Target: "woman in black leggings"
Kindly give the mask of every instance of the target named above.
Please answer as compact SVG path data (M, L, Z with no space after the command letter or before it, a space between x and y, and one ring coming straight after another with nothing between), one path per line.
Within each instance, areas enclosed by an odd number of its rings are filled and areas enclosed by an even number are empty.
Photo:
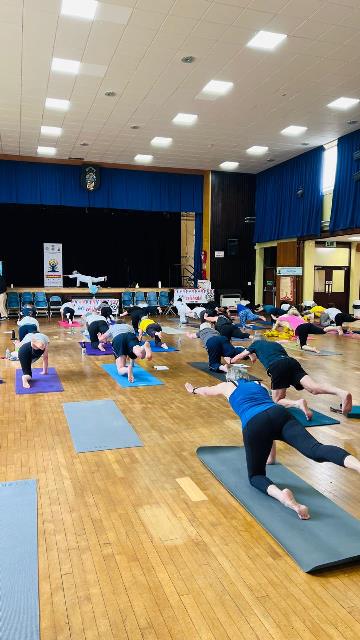
M19 345L18 355L22 371L22 383L24 388L30 388L30 382L32 378L32 364L38 360L43 355L43 369L42 374L45 375L48 373L48 350L49 338L45 335L41 333L28 333Z
M292 417L285 408L274 404L270 398L266 389L257 383L241 379L237 382L224 382L211 387L194 387L189 383L185 384L187 391L195 395L208 396L224 395L229 401L230 405L242 422L244 447L245 446L248 475L250 484L264 493L274 498L297 513L300 519L308 519L310 515L306 506L298 503L293 494L288 488L280 489L266 475L266 465L275 461L271 455L274 440L280 440L287 443L305 456L317 462L331 462L337 465L352 469L360 473L360 461L345 450L335 446L322 444L306 431L305 427Z

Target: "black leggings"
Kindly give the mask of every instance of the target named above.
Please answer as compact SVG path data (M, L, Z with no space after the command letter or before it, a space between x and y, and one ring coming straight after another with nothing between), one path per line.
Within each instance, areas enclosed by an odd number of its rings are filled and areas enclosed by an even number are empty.
M224 336L230 340L232 338L238 338L242 339L249 338L251 334L242 332L239 328L232 324L228 323L229 324L224 324L218 328L217 326L217 330L219 331L220 335Z
M344 460L350 454L345 450L335 446L321 444L311 435L305 429L297 420L293 418L285 408L280 406L275 406L258 414L249 420L243 431L243 437L246 454L248 476L251 485L265 493L270 485L274 484L266 475L266 462L271 450L274 440L279 440L288 444L308 458L318 462L331 462L340 466L344 466Z
M28 323L30 324L21 325L19 328L19 338L20 342L22 341L25 336L29 333L36 333L38 330L36 325L32 324Z
M23 375L27 375L32 376L32 363L39 359L43 355L43 351L39 349L33 349L30 342L23 344L19 349L18 355L23 374Z
M346 323L353 322L357 319L352 315L344 313L338 313L335 317L334 319L336 327L337 326L343 327L342 326L345 321Z
M113 313L113 312L110 306L104 306L106 307L101 307L101 315L107 319L111 317Z
M301 348L306 345L309 334L325 334L326 332L322 328L311 323L305 323L298 326L295 330L295 335L299 338L300 346Z
M96 349L98 347L99 343L98 337L98 333L106 333L109 329L108 324L103 320L94 320L88 327L89 335L92 347Z
M75 310L73 308L69 307L65 307L63 310L63 318L66 319L68 314L70 317L70 319L72 322L75 314Z
M162 343L160 337L155 333L159 333L162 331L162 327L158 323L154 323L152 324L147 326L146 331L147 335L148 335L153 338L154 338L155 344L157 346L161 346Z

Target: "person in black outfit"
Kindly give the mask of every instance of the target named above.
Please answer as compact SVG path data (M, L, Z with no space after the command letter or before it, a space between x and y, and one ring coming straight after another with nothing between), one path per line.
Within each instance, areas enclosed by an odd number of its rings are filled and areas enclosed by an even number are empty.
M119 315L119 317L124 317L129 315L131 319L132 325L136 333L138 333L139 323L141 319L145 316L150 316L160 314L162 313L161 307L151 306L140 307L138 306L129 307L129 308Z
M129 332L117 334L112 342L112 346L115 359L117 370L120 375L125 375L127 374L129 382L134 382L133 365L133 361L137 358L143 359L145 358L151 360L152 356L151 348L149 342L145 342L143 347L134 333L129 331Z
M6 283L5 279L3 275L0 275L0 320L6 320L8 316L7 314L6 303L7 296L6 291L7 290Z
M219 332L221 336L224 336L230 340L233 338L245 339L250 337L249 333L242 332L237 326L235 326L231 319L227 314L226 309L223 311L218 310L217 313L212 315L204 314L204 322L210 322L215 324L215 329Z
M100 317L97 319L92 319L90 323L87 325L90 339L91 345L94 349L98 348L101 351L105 351L105 349L101 343L99 343L99 336L105 333L108 329L108 325L105 319Z

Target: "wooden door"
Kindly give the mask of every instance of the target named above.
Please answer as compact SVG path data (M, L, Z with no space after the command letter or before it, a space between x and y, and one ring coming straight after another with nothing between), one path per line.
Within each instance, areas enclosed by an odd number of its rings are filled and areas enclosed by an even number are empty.
M346 266L344 267L322 266L315 266L314 271L314 299L316 303L327 308L329 303L333 303L339 309L346 312L348 308L349 300L350 267Z

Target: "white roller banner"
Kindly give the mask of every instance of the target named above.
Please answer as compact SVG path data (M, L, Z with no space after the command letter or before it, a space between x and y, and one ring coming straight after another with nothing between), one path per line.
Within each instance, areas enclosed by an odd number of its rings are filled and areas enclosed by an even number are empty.
M62 244L54 243L44 243L44 287L63 287L63 277L62 254Z

